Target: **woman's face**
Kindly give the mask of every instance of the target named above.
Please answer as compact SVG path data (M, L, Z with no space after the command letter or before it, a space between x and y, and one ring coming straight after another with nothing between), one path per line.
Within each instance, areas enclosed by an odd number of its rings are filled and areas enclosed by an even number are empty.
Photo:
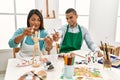
M32 26L36 27L33 29L38 30L39 30L40 24L41 24L39 16L35 14L33 14L29 20L30 27L34 27Z

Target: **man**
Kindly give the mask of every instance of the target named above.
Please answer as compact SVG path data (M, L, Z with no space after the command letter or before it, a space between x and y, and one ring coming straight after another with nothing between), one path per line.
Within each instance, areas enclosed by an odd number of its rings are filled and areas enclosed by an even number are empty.
M66 19L68 23L69 24L62 27L58 30L60 32L55 32L57 33L53 34L53 40L56 41L60 39L58 38L61 38L60 51L59 51L60 53L64 52L66 53L74 50L78 50L82 48L81 47L84 39L86 43L89 49L90 49L94 52L98 51L98 56L102 56L102 52L101 54L99 47L97 47L91 39L91 38L86 28L85 28L77 23L77 20L78 16L76 11L74 10L76 9L70 8L65 12L66 14Z

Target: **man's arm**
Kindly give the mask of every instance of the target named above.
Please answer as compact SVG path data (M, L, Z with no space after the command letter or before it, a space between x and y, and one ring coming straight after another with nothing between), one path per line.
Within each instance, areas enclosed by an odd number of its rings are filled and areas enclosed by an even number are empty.
M99 47L93 42L89 33L87 29L82 27L82 31L83 37L89 49L93 51L93 52L97 52L98 53L98 57L101 57L102 55L102 53Z

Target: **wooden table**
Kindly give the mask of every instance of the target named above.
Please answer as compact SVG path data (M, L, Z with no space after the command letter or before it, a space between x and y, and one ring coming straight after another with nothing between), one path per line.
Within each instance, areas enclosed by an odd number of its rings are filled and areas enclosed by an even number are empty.
M42 66L38 68L34 68L30 65L31 66L20 67L16 67L16 62L17 64L18 59L12 58L8 60L8 63L5 75L5 79L3 80L16 80L22 75L26 72L33 70L38 71L43 69L43 68ZM52 55L47 56L49 60L51 60L54 66L55 67L53 71L46 71L47 73L47 79L45 80L61 80L60 77L62 73L64 64L62 60L58 60L57 57L56 53L54 56L54 54ZM110 69L112 70L108 70L104 69L102 64L96 63L95 64L87 65L86 66L96 67L100 69L101 73L101 74L103 78L102 80L120 80L120 69L112 68ZM84 51L78 50L80 51L74 51L74 53L79 54L84 56L85 54L89 52L90 51ZM75 57L75 61L79 61L81 58L77 56ZM75 65L78 66L82 66L81 64L79 65ZM96 78L95 80L97 80Z

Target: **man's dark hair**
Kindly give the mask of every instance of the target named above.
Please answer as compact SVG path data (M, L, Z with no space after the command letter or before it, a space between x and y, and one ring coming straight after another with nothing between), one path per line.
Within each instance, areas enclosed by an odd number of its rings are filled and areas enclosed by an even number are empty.
M73 12L75 14L77 14L76 10L72 8L68 8L70 9L67 9L65 13L68 14L68 13Z

